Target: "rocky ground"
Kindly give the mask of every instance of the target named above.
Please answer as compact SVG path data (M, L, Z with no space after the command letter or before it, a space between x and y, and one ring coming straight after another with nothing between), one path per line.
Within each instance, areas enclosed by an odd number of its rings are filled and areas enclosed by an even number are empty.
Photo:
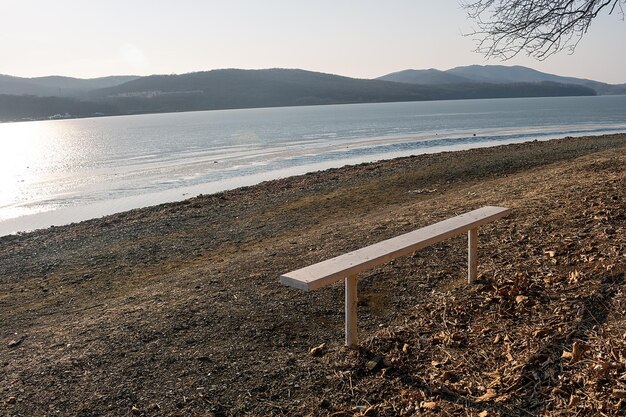
M77 416L399 416L428 415L521 416L534 415L624 415L626 411L626 313L626 134L591 138L575 138L405 158L320 172L45 230L0 238L0 412L8 416L72 415ZM478 284L466 285L466 238L457 237L360 275L359 323L362 345L356 351L343 348L343 288L339 284L308 293L279 285L280 274L485 205L511 206L513 215L480 229Z

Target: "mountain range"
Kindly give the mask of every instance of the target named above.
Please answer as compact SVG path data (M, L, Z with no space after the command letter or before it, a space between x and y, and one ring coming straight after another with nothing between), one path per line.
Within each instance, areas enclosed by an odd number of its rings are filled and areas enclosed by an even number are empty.
M550 82L585 86L593 89L599 95L614 94L626 94L626 84L619 84L615 85L587 79L555 75L538 71L533 69L521 66L484 65L473 65L453 68L445 71L435 69L419 70L410 69L392 73L376 78L381 80L424 85L459 84L470 83L480 83L503 84L519 82L527 83Z
M488 66L466 66L445 71L435 70L407 70L385 75L376 79L359 79L296 69L274 69L256 70L224 69L178 75L116 76L88 79L52 76L48 77L26 78L0 75L0 121L28 120L37 119L184 111L263 107L378 102L517 97L566 96L608 94L626 94L626 84L612 85L596 81L543 73L526 67Z
M112 76L90 79L86 79L58 76L52 76L29 78L23 78L0 74L0 94L17 95L51 96L66 97L79 97L91 91L118 85L134 80L141 77L135 76Z

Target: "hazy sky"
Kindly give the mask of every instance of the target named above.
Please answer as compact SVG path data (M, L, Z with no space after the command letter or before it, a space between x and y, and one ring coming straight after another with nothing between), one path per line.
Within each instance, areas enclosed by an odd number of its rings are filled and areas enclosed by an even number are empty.
M457 66L475 64L501 64L499 60L488 60L473 52L475 42L461 34L471 32L472 25L456 0L314 0L178 0L174 1L122 0L91 1L79 0L0 0L0 73L19 76L64 75L85 78L117 74L181 73L222 68L299 68L363 78L371 78L408 68L423 69L428 68L447 69ZM542 71L615 83L626 83L626 23L618 16L600 16L573 55L560 54L541 62L521 55L504 65L525 65Z

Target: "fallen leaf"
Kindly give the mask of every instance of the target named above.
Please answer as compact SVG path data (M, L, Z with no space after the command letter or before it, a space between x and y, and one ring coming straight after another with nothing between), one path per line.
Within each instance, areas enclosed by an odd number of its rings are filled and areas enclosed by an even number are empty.
M444 382L453 378L454 377L454 373L446 370L446 371L443 372L441 376L442 381L444 381Z
M323 354L327 344L323 343L318 346L314 347L309 350L309 354L312 356L320 356Z
M529 299L527 298L529 297L522 295L517 295L515 301L516 299L516 303L521 303Z
M603 362L599 364L596 364L593 368L593 370L595 374L594 376L599 379L603 379L607 377L609 373L611 367L609 363L607 362Z
M433 410L437 408L437 403L432 401L430 402L422 401L420 405L421 408L426 409Z
M493 389L489 388L484 394L476 399L476 402L481 402L488 401L498 396L497 392Z
M580 360L587 349L587 346L583 342L577 341L573 343L572 357L570 363L575 363L579 361L581 361Z
M577 270L574 271L569 273L569 283L577 283L581 275L579 271Z
M373 371L383 364L383 357L379 355L366 363L367 368L371 371Z
M505 402L510 400L511 396L510 394L506 394L499 396L496 398L495 398L494 402L497 403Z
M612 391L612 395L617 398L624 399L626 398L626 390L614 389Z
M451 340L455 341L459 341L463 340L463 334L459 332L456 332L451 335Z

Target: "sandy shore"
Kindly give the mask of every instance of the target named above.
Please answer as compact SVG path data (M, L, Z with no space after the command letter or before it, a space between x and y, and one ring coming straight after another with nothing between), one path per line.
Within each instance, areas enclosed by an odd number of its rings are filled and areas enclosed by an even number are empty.
M626 259L626 134L589 138L571 138L404 158L312 173L180 202L127 212L77 224L0 238L0 409L3 415L210 415L219 416L242 415L385 416L431 414L488 415L598 415L622 415L626 409L626 297L623 290ZM279 274L486 205L511 206L514 215L480 230L480 283L469 287L465 282L465 239L455 238L362 275L360 285L359 314L362 348L354 351L342 348L343 290L339 284L310 294L280 286ZM321 356L311 356L308 349L326 343Z

